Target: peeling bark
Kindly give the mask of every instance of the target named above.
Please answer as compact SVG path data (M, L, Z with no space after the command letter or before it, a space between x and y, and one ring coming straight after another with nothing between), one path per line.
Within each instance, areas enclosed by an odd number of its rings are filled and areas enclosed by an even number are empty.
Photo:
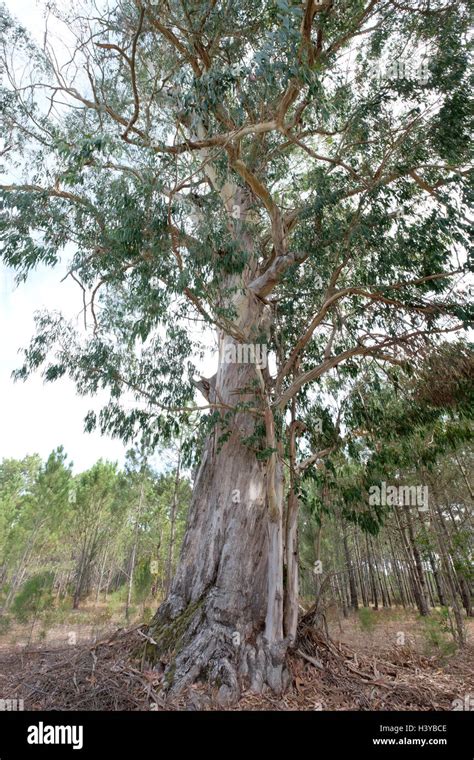
M218 699L223 704L237 699L244 684L257 692L268 687L278 694L286 687L288 680L285 658L288 641L283 636L283 478L280 455L276 452L261 462L244 440L255 433L256 422L263 418L244 409L235 414L228 428L223 418L211 433L206 443L195 482L187 527L176 572L168 596L157 612L150 626L150 635L157 645L147 645L145 656L150 662L160 660L165 667L164 678L168 693L172 696L198 680L207 681L218 688ZM232 406L239 402L259 403L265 414L265 401L259 388L258 368L252 364L225 363L225 348L234 337L222 336L220 343L220 361L214 384L210 385L211 401ZM240 305L240 328L247 324L247 335L258 320L258 310L264 308L252 301ZM266 416L267 428L266 446L273 434ZM229 433L224 443L218 444L223 433Z

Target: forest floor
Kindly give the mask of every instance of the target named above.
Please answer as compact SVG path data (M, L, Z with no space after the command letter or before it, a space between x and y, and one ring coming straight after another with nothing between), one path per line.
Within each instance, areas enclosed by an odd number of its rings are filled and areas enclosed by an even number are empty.
M425 621L413 612L400 609L380 610L365 609L346 618L328 617L329 638L307 626L301 631L297 649L290 657L291 686L282 697L244 692L238 704L224 709L243 710L445 710L460 709L474 699L474 620L466 620L468 639L465 649L455 651L435 612ZM178 702L165 704L160 691L162 676L156 671L141 670L135 654L146 641L140 625L131 628L117 627L117 620L101 618L100 609L77 611L65 621L31 635L31 626L18 626L0 637L0 698L23 698L25 709L159 710L164 709L210 710L222 708L203 685L195 686Z

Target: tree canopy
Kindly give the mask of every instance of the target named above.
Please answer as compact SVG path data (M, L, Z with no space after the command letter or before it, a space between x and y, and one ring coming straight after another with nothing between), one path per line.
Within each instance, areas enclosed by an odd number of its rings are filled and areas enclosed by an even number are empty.
M379 1L322 3L238 2L153 3L136 1L102 4L74 3L62 10L49 3L46 17L66 34L63 50L48 35L42 48L5 12L2 23L4 162L9 182L1 187L3 258L23 277L40 262L61 266L82 288L88 333L80 332L58 314L38 314L38 333L27 352L20 378L41 365L48 381L70 374L82 394L108 387L112 400L97 420L92 412L86 422L125 437L147 429L154 440L177 432L181 409L193 408L195 364L202 351L206 326L216 326L241 341L267 342L278 363L270 392L272 408L281 412L296 396L305 405L312 385L335 367L352 376L367 356L394 363L411 362L434 335L463 328L468 319L467 295L460 282L465 271L469 232L469 134L468 3ZM267 314L252 336L242 335L236 319L242 287L264 303ZM134 410L119 404L125 388L141 402Z

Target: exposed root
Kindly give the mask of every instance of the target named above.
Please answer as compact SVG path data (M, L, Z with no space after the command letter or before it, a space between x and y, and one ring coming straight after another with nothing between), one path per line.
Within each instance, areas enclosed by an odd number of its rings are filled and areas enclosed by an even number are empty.
M163 689L170 701L178 698L187 688L203 682L214 695L217 703L223 706L233 704L240 698L242 691L248 689L259 694L268 688L275 694L281 694L289 684L289 674L286 664L287 640L270 645L262 634L242 641L241 634L223 622L216 622L216 612L213 606L212 595L207 595L182 610L179 605L162 606L150 627L150 636L145 647L144 662L145 667L153 667L158 663L164 670Z

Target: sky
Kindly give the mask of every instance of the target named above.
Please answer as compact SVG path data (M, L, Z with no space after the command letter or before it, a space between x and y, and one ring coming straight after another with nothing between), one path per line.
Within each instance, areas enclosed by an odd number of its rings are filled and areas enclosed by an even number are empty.
M22 365L21 348L27 347L34 332L34 312L44 308L61 310L66 316L76 318L81 310L80 291L77 285L71 280L59 283L64 273L62 269L49 269L42 267L31 274L27 282L16 286L13 272L1 264L0 272L0 459L5 457L22 458L27 454L38 453L44 458L59 445L63 445L74 465L75 472L79 472L89 467L100 457L123 463L125 449L121 442L95 433L83 433L83 421L88 409L100 409L100 399L77 397L73 382L63 378L55 383L44 383L39 373L25 381L13 382L11 372Z
M83 421L88 410L100 408L106 397L91 399L77 396L72 382L65 379L45 384L38 373L25 382L12 382L11 373L23 363L19 349L27 347L34 332L34 312L44 308L62 311L67 317L77 319L81 308L81 294L77 285L71 280L60 282L66 271L66 260L62 267L53 269L41 267L32 273L26 283L16 286L13 272L0 263L0 460L5 457L21 458L28 454L38 453L44 458L59 445L63 445L69 457L74 463L74 471L79 472L91 466L99 457L123 463L126 450L121 442L95 433L85 433ZM40 40L44 26L40 8L36 0L4 0L9 10Z

